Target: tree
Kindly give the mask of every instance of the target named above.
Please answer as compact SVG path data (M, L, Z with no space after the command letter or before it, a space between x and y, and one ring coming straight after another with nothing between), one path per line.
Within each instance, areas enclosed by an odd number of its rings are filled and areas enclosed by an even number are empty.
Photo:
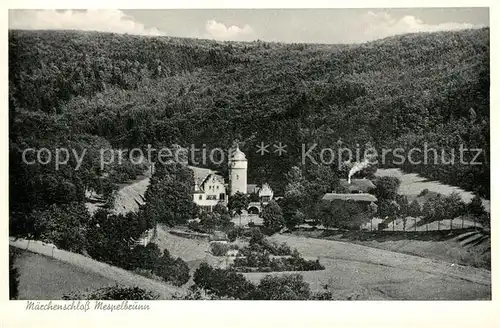
M415 201L412 201L408 209L408 215L412 217L417 218L421 216L422 214L422 210L420 204L417 200L413 200Z
M199 288L216 295L220 297L230 297L236 299L250 299L250 297L255 291L255 286L246 279L241 273L237 273L231 270L226 270L212 267L205 263L202 263L193 275L194 288Z
M444 213L443 217L450 220L450 230L454 219L466 213L466 205L463 201L460 196L457 192L453 192L448 196L441 199L444 203L443 208L444 206Z
M74 203L58 205L54 204L46 210L42 211L37 210L33 211L31 215L33 218L35 230L35 238L55 244L59 248L75 252L82 252L86 245L85 232L85 228L90 220L90 216L86 207L82 203L72 202Z
M113 214L106 210L100 209L94 214L87 227L86 234L87 245L86 250L91 257L99 261L103 261L127 269L134 268L135 263L132 251L143 233L153 227L152 223L145 217L136 213L130 212L125 215L119 214Z
M159 276L163 278L163 280L171 283L177 286L181 286L187 282L190 277L189 272L189 268L186 262L179 258L174 259L174 258L170 256L169 252L165 249L162 257L158 259L156 264L154 273Z
M300 210L302 209L303 205L303 195L298 193L289 192L281 200L280 205L283 211L283 216L285 224L287 228L291 229L300 224L303 223L305 216Z
M379 201L388 200L393 200L395 199L401 182L398 178L389 176L383 176L375 180L375 195Z
M161 255L161 251L158 246L154 243L148 243L146 246L140 245L135 246L131 252L131 257L129 260L131 267L135 267L140 268L147 270L155 271L157 265L158 259Z
M15 255L12 251L10 252L9 253L9 300L13 300L17 299L19 292L19 274L18 269L15 265Z
M219 201L214 207L213 210L214 213L218 213L219 214L224 215L229 213L228 209L223 202Z
M269 234L272 234L280 230L285 224L281 207L272 199L264 208L262 213L263 221L264 226Z
M229 211L232 213L238 214L240 217L240 226L241 224L241 218L242 212L248 208L249 202L248 196L240 192L238 192L233 195L229 196L228 205Z
M409 212L410 205L408 199L406 195L396 195L396 201L399 207L399 209L397 212L397 216L402 220L403 224L403 230L406 231L407 217L410 215Z
M234 225L231 221L229 214L220 214L217 212L201 212L199 226L204 232L212 232L216 230L221 230L225 231L234 226Z
M465 203L462 200L458 193L454 192L448 196L440 196L435 198L431 198L426 201L423 208L422 213L426 222L438 221L445 220L452 220L458 216L465 213L466 209Z
M472 215L475 216L480 216L484 214L486 212L485 211L481 198L478 196L480 195L475 195L471 201L467 206L467 212Z
M145 203L141 208L142 215L150 218L157 222L165 223L170 226L177 224L183 224L194 217L197 211L197 207L192 198L192 189L190 185L182 181L180 177L176 177L171 175L167 175L161 179L156 178L152 178L145 195Z
M337 222L337 218L341 216L347 215L344 211L343 212L344 208L334 206L331 202L327 201L319 201L314 208L312 217L313 217L315 222L321 223L323 225L327 228L334 227Z
M304 192L304 185L305 180L302 174L302 172L300 168L294 165L286 175L285 178L287 182L287 184L285 190L285 196L290 195L295 195L293 196L302 195Z
M399 215L400 211L400 207L398 203L396 201L392 200L385 200L381 202L380 201L378 208L378 212L380 217L383 218L389 217L388 218L393 220L397 218Z

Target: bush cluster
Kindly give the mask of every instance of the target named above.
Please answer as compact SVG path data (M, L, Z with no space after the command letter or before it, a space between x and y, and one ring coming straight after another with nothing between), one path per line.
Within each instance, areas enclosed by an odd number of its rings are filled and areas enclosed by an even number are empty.
M306 271L321 270L325 269L324 266L319 263L319 260L307 260L301 257L300 254L296 253L289 257L279 257L271 258L268 253L263 253L252 252L244 254L244 257L240 257L236 258L233 264L233 268L237 271L242 272L269 272L292 271Z
M298 274L288 274L277 276L268 275L261 279L258 285L251 284L241 273L237 273L230 269L220 269L211 267L207 264L203 263L194 274L194 284L191 288L191 294L181 299L229 299L252 300L327 300L332 299L332 294L327 290L317 293L312 293L308 284L304 281L302 276Z
M225 256L228 250L230 249L228 244L223 243L219 242L214 242L210 244L211 252L214 256Z
M128 287L117 285L115 286L100 288L91 292L87 292L79 293L79 292L63 295L62 300L80 300L84 299L89 300L156 300L160 297L157 293L153 292L137 287Z

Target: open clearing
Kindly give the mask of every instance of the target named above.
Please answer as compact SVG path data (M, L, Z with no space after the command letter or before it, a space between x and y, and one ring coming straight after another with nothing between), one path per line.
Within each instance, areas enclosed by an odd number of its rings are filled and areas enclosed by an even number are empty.
M410 255L343 242L317 239L290 235L273 235L270 239L279 242L287 242L291 248L296 248L305 257L311 259L319 258L327 270L303 272L299 272L310 285L313 291L320 290L322 285L329 284L334 296L339 299L397 299L401 300L432 299L464 300L469 299L491 299L491 276L489 271ZM224 259L215 257L208 253L208 241L179 237L159 228L158 241L160 248L168 248L173 256L181 256L189 263L192 273L200 263L205 262L217 267L224 267ZM245 273L244 275L254 283L258 283L260 279L269 273ZM278 276L287 272L271 273Z
M463 201L467 203L471 201L474 196L472 192L466 191L458 187L444 184L437 181L432 181L420 176L416 173L405 173L398 169L378 169L375 174L377 176L391 176L399 178L402 181L399 189L399 193L407 196L410 202L413 200L425 189L445 195L449 195L453 192L457 192L459 194ZM490 212L490 201L483 199L483 204L487 212Z
M320 271L300 272L311 286L311 290L320 290L322 285L328 284L337 298L370 299L387 299L410 300L425 299L429 300L438 299L455 300L478 299L491 299L491 275L489 271L476 268L462 266L415 256L343 242L308 238L290 235L275 235L269 239L279 242L286 242L291 248L295 248L307 258L318 258L327 269ZM250 273L245 275L255 283L267 273L265 273Z

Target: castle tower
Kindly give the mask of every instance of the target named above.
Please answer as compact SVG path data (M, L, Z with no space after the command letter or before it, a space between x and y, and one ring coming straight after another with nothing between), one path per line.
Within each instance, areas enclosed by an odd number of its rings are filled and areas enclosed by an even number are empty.
M230 190L230 195L233 195L238 192L245 194L247 193L247 160L245 155L239 148L236 144L236 149L232 152L229 158L229 168Z

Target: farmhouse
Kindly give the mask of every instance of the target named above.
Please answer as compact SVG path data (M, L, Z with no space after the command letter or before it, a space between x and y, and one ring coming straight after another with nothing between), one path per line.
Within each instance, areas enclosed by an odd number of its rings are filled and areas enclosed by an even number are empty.
M340 185L347 190L347 192L352 194L356 193L368 193L375 188L375 186L371 180L364 178L362 179L340 179Z
M339 181L341 186L346 191L343 193L326 193L322 199L323 201L335 203L339 206L351 212L352 206L349 204L356 203L360 208L351 213L352 219L352 224L346 224L349 226L362 228L363 224L360 226L357 225L364 220L364 218L371 216L376 212L377 208L376 201L377 203L377 198L368 192L374 189L375 185L368 179L343 179Z

